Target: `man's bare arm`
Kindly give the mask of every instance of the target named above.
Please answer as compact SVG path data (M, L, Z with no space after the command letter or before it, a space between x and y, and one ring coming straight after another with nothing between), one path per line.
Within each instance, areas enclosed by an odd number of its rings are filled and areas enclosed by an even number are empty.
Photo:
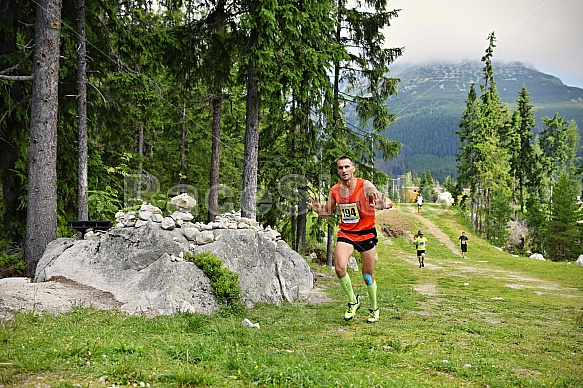
M330 193L327 201L324 205L320 204L320 203L317 197L312 197L311 202L311 206L313 211L317 213L320 216L327 216L331 215L334 208L336 204L332 196L331 191Z
M363 187L365 193L365 197L367 198L370 203L374 203L375 209L380 210L392 208L393 204L391 200L383 195L369 180L365 180Z

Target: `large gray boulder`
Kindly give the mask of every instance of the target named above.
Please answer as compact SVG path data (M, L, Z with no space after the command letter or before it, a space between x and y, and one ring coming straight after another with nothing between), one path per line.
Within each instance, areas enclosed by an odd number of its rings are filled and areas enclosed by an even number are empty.
M257 302L280 303L284 301L293 302L313 289L313 275L306 261L270 231L264 231L261 227L238 229L215 228L196 233L196 228L209 229L206 225L190 225L169 230L163 229L159 223L149 221L139 227L117 227L97 238L82 240L63 238L51 242L37 266L35 281L40 282L60 278L65 278L90 287L111 293L121 304L121 310L129 314L168 315L185 311L208 314L219 308L209 280L195 264L182 259L183 253L189 251L196 253L207 251L220 258L226 267L238 274L245 303L250 306ZM198 243L196 239L204 232L210 238Z
M224 263L230 270L239 274L239 281L246 300L253 302L266 302L278 304L284 301L293 301L299 299L303 293L310 290L313 286L313 276L307 262L299 255L283 240L273 240L264 234L251 229L214 229L215 240L211 243L190 248L193 253L198 253L206 251L222 259Z

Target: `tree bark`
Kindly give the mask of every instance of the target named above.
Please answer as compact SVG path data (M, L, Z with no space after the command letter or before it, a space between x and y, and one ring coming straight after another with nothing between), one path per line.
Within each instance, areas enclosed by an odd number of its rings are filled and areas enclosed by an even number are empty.
M180 182L181 184L185 183L182 177L185 173L186 167L186 141L187 137L186 122L186 98L183 102L182 123L182 136L181 151L180 174L181 172Z
M57 151L58 92L61 19L61 0L39 0L36 9L35 34L35 51L33 65L33 75L29 159L27 225L25 245L25 255L28 276L34 276L37 264L42 256L47 244L57 238L57 172L56 167Z
M87 142L88 138L87 123L87 86L86 63L86 45L85 22L85 0L78 0L78 19L77 23L78 49L78 71L77 75L78 89L77 103L78 117L78 220L88 220L88 149Z
M257 174L258 162L259 126L259 100L257 83L254 62L250 60L247 73L247 90L246 113L246 125L243 174L243 181L241 197L241 215L248 218L255 219L256 215Z
M293 250L298 251L297 229L297 209L296 205L292 203L290 207L290 213L291 235L291 246Z
M304 198L300 198L298 206L297 225L297 252L303 255L306 253L306 239L307 217L307 200Z
M333 256L333 247L334 243L333 238L334 229L333 225L329 223L328 225L327 238L327 245L326 262L328 267L332 267L334 265Z
M140 124L138 135L138 152L139 158L138 171L138 175L142 180L143 176L143 162L144 150L143 152L144 144L144 131L143 124ZM137 188L137 192L136 196L138 200L142 200L141 186L143 185L139 184L138 184Z
M212 222L218 214L218 193L219 183L220 161L220 147L221 117L221 112L222 96L215 96L212 103L213 107L212 136L211 164L210 175L210 188L207 207L208 209L207 221Z

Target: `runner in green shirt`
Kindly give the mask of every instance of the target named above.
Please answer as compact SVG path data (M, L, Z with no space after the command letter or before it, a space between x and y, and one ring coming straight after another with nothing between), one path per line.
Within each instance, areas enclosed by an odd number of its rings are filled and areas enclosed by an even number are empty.
M419 231L417 236L415 239L415 243L417 250L417 256L419 263L419 268L425 267L424 266L424 262L427 244L427 239L424 237L423 232Z

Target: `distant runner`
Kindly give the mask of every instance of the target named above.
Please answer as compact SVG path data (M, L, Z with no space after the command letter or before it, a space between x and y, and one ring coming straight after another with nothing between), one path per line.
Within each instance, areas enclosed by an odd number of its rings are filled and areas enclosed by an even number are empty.
M462 235L458 238L458 242L459 240L461 245L462 258L466 257L464 255L467 251L467 244L468 238L469 237L465 236L465 232L462 232Z
M417 197L417 206L418 214L420 214L422 206L423 200L423 198L420 192L419 195Z
M424 262L427 244L427 239L424 237L423 232L419 231L416 238L415 239L415 243L417 250L417 256L419 264L419 268L425 267L424 266Z

